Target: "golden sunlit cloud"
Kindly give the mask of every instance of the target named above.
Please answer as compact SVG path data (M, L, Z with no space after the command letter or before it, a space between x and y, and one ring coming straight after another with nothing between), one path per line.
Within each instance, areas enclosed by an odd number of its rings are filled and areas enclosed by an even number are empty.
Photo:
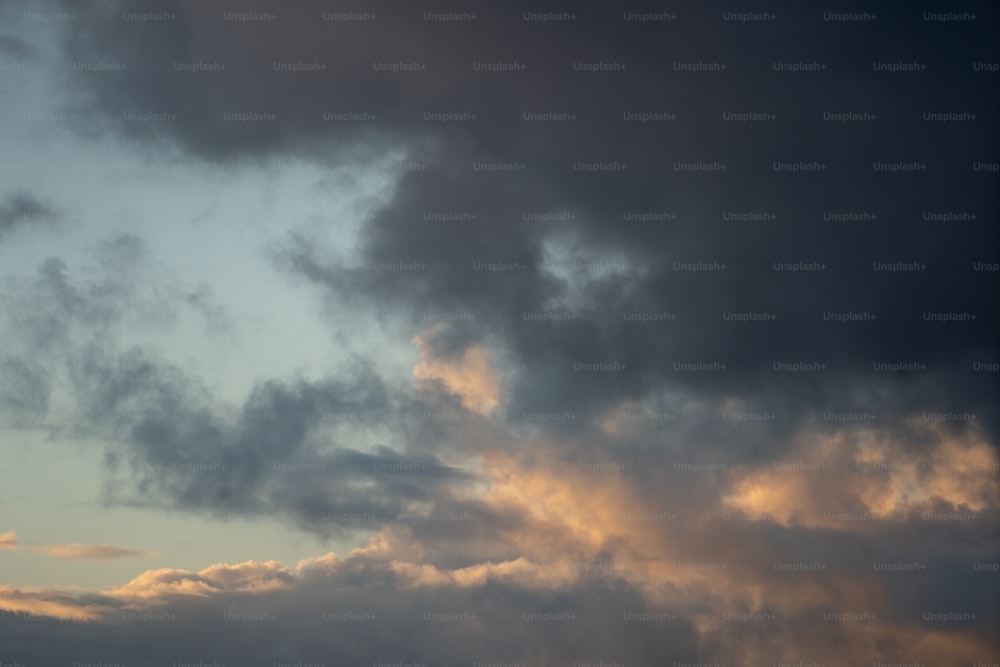
M9 532L0 533L0 549L17 549L17 538L16 533L12 531L7 531Z
M571 584L579 577L579 570L574 563L565 561L550 563L535 563L522 558L501 562L486 562L466 567L449 570L441 569L432 565L394 561L390 564L392 571L404 578L410 586L446 586L469 587L483 586L491 581L505 582L533 588L557 588Z
M756 516L769 515L783 525L862 530L864 525L877 520L905 521L918 519L933 507L946 506L951 511L972 513L997 505L1000 493L995 474L998 461L996 453L979 433L971 429L961 435L950 434L938 425L913 424L914 432L929 443L927 450L917 455L878 431L870 430L851 435L815 436L805 439L785 459L762 468L743 470L733 475L725 502L731 509Z
M423 384L438 382L451 394L457 397L465 409L487 417L499 404L499 381L491 365L490 355L483 347L476 345L467 348L458 360L442 359L435 356L429 343L441 328L435 327L412 339L419 349L422 360L413 367L413 376Z
M285 588L294 583L294 574L277 561L256 562L249 561L235 565L216 564L197 572L168 568L146 571L125 584L108 592L111 597L134 601L149 600L174 595L186 595L202 597L225 592L245 592L252 593Z
M83 600L74 594L52 590L24 590L11 587L0 587L0 611L12 612L31 618L82 621L94 621L102 617L110 609Z

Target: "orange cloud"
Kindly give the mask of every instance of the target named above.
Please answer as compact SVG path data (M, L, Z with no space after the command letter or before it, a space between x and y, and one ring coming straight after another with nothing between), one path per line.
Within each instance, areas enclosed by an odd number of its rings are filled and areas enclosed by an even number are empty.
M295 575L278 561L255 562L248 561L236 565L216 564L197 572L168 568L146 571L125 584L110 591L109 596L131 601L150 600L173 595L187 595L203 597L225 592L238 592L253 593L284 588L294 584Z
M97 620L110 611L110 608L83 600L72 593L50 590L23 590L10 587L0 587L0 611L10 612L41 619L53 619L79 621L90 621Z
M64 560L111 560L120 558L141 556L146 557L156 556L153 552L110 545L87 545L75 543L69 544L33 547L33 550Z
M733 510L757 516L770 514L779 524L865 531L872 522L881 520L904 521L917 519L932 508L944 507L970 514L995 506L1000 500L1000 492L995 473L999 458L981 434L971 430L962 435L950 434L938 425L913 424L913 431L930 444L919 454L875 430L829 436L805 436L787 459L761 468L740 470L731 477L729 491L724 501Z
M5 533L0 533L0 550L5 549L11 550L25 548L61 559L68 560L111 560L120 558L140 556L145 557L152 557L158 555L153 552L111 545L88 545L76 543L57 545L25 546L20 545L17 540L17 535L13 530Z
M438 382L451 394L457 397L465 409L485 416L490 414L499 404L499 381L491 366L490 356L485 349L477 345L467 348L459 359L437 359L429 343L440 329L436 327L429 330L422 335L414 337L413 342L417 344L422 361L416 364L413 369L413 376L423 384Z

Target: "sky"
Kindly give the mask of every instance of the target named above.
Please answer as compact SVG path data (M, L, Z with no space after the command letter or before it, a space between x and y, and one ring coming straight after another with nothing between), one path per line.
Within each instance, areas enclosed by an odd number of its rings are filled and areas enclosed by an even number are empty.
M0 666L751 667L983 667L1000 663L1000 350L998 346L998 7L983 1L946 8L884 3L597 3L206 0L2 0L0 29Z

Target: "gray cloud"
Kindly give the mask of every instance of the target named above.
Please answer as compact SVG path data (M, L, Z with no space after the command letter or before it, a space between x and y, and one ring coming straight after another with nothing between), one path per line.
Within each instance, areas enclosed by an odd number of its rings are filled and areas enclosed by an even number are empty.
M34 54L34 50L23 40L17 37L9 35L0 35L0 51L11 56L25 58L31 58Z
M0 239L15 230L23 227L46 226L61 220L62 215L49 204L26 191L18 191L7 194L0 202Z

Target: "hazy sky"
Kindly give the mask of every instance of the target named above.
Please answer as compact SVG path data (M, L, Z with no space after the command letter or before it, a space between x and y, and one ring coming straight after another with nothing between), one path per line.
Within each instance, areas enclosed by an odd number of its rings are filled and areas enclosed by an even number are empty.
M471 666L894 665L945 667L1000 663L1000 467L998 406L998 9L983 1L952 9L917 6L685 3L326 2L319 0L4 0L0 14L0 666L367 665Z

